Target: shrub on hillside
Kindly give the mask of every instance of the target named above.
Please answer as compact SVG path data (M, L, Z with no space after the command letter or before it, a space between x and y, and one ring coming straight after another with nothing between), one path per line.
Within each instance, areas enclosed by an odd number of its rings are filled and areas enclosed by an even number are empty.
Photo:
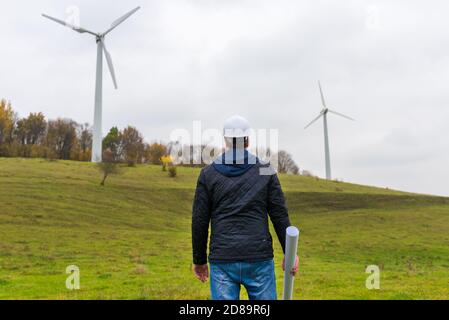
M162 166L162 171L166 172L168 167L172 164L172 160L170 156L164 156L161 158Z
M119 172L119 166L117 162L115 161L113 153L108 149L103 154L103 162L98 163L97 165L100 171L103 175L103 178L101 182L101 186L104 186L107 178L111 175L118 174Z
M172 165L170 165L168 170L169 172L169 176L173 178L177 176L177 167Z

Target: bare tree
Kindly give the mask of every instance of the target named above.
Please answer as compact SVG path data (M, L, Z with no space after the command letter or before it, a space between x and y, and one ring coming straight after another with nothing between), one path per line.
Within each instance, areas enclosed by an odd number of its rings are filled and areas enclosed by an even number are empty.
M278 161L278 169L279 173L298 174L299 172L299 168L295 162L290 154L285 151L281 150L282 151L279 151L277 155Z

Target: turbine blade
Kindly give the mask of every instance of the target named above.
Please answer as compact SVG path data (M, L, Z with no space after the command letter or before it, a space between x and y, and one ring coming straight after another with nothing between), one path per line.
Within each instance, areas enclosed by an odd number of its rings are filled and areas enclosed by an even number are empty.
M320 115L310 122L304 129L307 129L313 124L320 119L323 115L321 112Z
M111 55L110 54L106 48L105 44L104 39L101 40L102 44L102 47L107 61L108 67L108 68L110 72L115 89L118 89L115 73Z
M328 112L329 112L342 117L352 121L354 121L356 120L352 118L343 114L337 112L332 110L328 110Z
M136 7L136 8L127 13L118 19L114 21L111 25L111 27L116 27L122 23L126 20L132 15L140 9L140 7Z
M47 15L46 14L42 14L42 16L55 22L68 27L72 28L74 27L61 20Z
M112 23L110 29L109 29L102 35L105 35L112 31L113 30L122 23L126 20L137 11L141 8L139 7L137 7L116 20Z
M87 30L87 29L76 26L75 26L64 21L47 15L46 14L42 14L42 16L57 23L72 29L73 30L79 33L87 33L97 36L94 32Z
M322 102L323 107L326 108L326 104L323 92L320 81L318 81L319 88Z

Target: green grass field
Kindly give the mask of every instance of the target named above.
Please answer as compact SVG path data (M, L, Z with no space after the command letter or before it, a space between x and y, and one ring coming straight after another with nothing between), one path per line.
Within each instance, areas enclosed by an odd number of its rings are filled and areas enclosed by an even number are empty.
M178 178L171 178L157 166L139 166L135 168L122 168L122 175L110 177L104 188L100 186L101 176L94 164L76 162L15 159L0 159L0 299L209 299L209 284L202 284L194 278L191 272L191 245L190 226L191 204L199 170L189 168L178 168ZM411 194L361 186L293 176L281 176L292 222L301 228L300 249L300 272L295 289L295 299L449 299L449 199ZM367 290L365 286L365 268L372 263L381 267L381 290ZM75 264L81 270L81 291L66 290L66 267ZM282 288L281 256L280 245L276 242L276 258L279 295Z

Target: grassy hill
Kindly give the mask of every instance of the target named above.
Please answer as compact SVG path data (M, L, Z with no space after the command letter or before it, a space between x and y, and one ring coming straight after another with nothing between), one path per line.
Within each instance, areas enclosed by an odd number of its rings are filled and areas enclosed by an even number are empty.
M191 204L198 174L198 169L179 168L179 176L173 180L157 166L139 166L135 168L124 168L121 175L109 179L105 187L100 186L101 175L93 164L75 162L15 159L0 159L0 299L207 299L210 295L208 285L201 284L191 275L191 247L190 226ZM449 198L425 196L303 177L281 176L293 223L301 228L300 251L301 267L295 290L295 297L301 299L449 299ZM381 290L366 290L365 285L365 267L372 264L381 266ZM71 292L65 288L66 266L76 264L81 270L81 291ZM282 279L280 246L275 242L278 286L279 295L282 288Z

